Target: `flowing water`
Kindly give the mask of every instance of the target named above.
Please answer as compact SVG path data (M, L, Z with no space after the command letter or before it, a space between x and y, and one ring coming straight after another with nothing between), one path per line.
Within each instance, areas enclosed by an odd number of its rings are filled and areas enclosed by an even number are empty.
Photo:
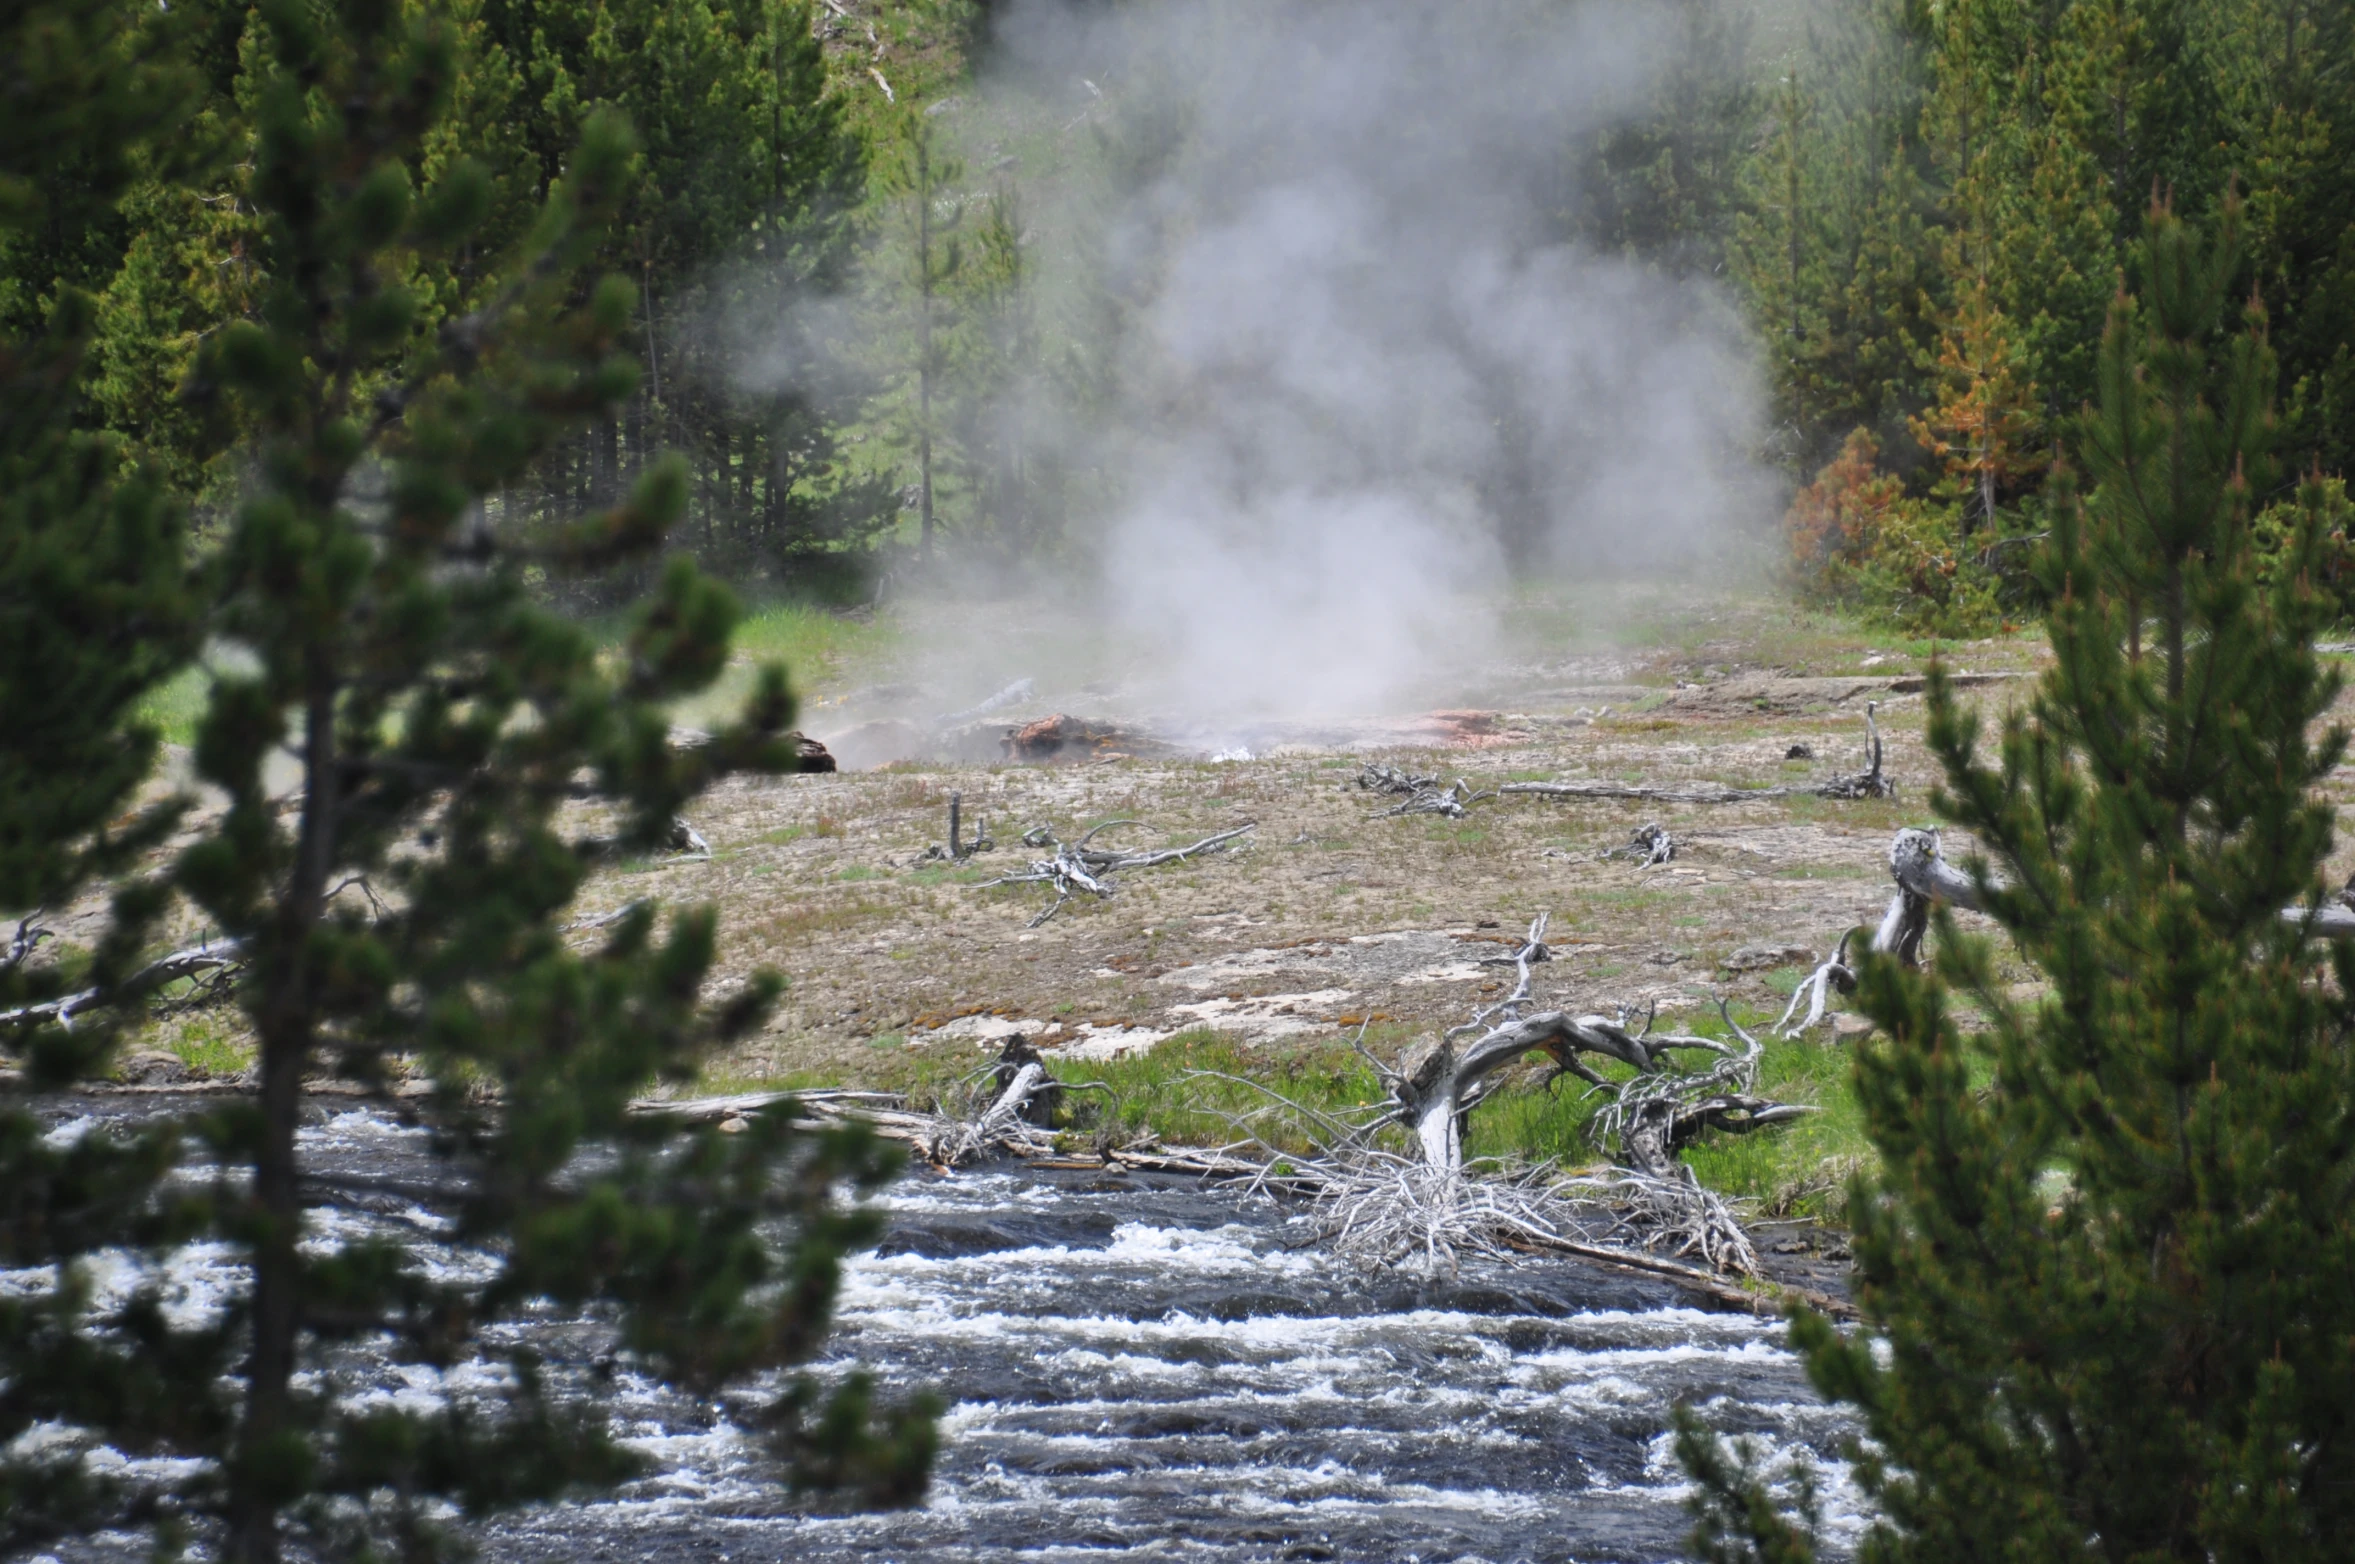
M1191 1185L1087 1175L973 1173L906 1180L886 1196L892 1227L880 1249L850 1262L830 1362L864 1364L895 1391L930 1387L951 1402L932 1491L920 1510L822 1518L791 1513L726 1403L695 1402L621 1370L608 1391L618 1426L656 1469L612 1498L505 1517L481 1535L484 1558L504 1560L1074 1561L1083 1560L1665 1560L1681 1557L1688 1522L1667 1432L1671 1404L1691 1400L1719 1426L1818 1457L1837 1510L1846 1490L1832 1451L1848 1424L1813 1395L1774 1322L1687 1307L1669 1287L1565 1260L1470 1266L1452 1282L1358 1274L1309 1249L1281 1207ZM347 1113L305 1131L311 1154L344 1170L413 1175L427 1165L420 1137L371 1114ZM514 1326L556 1365L586 1366L603 1347L601 1326L551 1317ZM359 1363L359 1394L428 1400L469 1380ZM218 1255L189 1255L174 1269L184 1308L203 1309L208 1291L235 1284ZM321 1242L375 1219L348 1216L321 1228Z

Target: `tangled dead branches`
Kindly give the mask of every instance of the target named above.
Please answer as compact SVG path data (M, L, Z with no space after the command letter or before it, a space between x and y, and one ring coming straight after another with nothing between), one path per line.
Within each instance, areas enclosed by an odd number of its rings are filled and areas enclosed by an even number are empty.
M1411 815L1430 814L1457 819L1464 818L1471 803L1498 796L1494 791L1473 791L1462 777L1443 787L1437 777L1415 775L1384 764L1368 763L1357 777L1357 786L1364 791L1399 797L1401 801L1373 818L1392 818Z
M1224 1152L1254 1148L1295 1182L1314 1187L1311 1215L1322 1239L1367 1262L1449 1269L1462 1254L1490 1254L1533 1245L1604 1245L1699 1257L1712 1268L1751 1274L1757 1259L1736 1215L1677 1159L1682 1150L1708 1132L1747 1133L1789 1122L1812 1110L1755 1095L1762 1044L1720 1011L1741 1047L1687 1033L1656 1034L1651 1015L1635 1030L1628 1019L1550 1012L1525 1016L1535 967L1551 959L1541 913L1509 959L1518 976L1512 991L1394 1066L1355 1045L1382 1082L1387 1100L1343 1114L1308 1108L1263 1085L1222 1074L1214 1078L1248 1087L1266 1099L1261 1109L1228 1118L1242 1138ZM1514 1170L1466 1160L1463 1149L1468 1114L1500 1087L1506 1069L1534 1053L1552 1058L1557 1076L1575 1074L1606 1099L1588 1131L1616 1165L1567 1177L1550 1165ZM1265 1123L1276 1116L1317 1149L1306 1157L1279 1154ZM1586 1062L1591 1054L1631 1067L1633 1075L1615 1081ZM1715 1056L1704 1070L1678 1069L1671 1061L1685 1051ZM1395 1151L1376 1142L1390 1128L1407 1131L1410 1149Z
M1640 868L1656 867L1673 861L1676 851L1675 843L1666 828L1658 822L1650 822L1636 829L1627 844L1601 852L1598 856L1603 860L1624 859L1634 862Z
M1126 852L1089 847L1094 837L1107 830L1138 824L1133 820L1114 820L1097 825L1072 844L1062 843L1044 826L1024 835L1023 844L1034 849L1053 848L1052 856L1031 862L1024 871L984 882L984 888L1014 884L1050 884L1056 889L1058 899L1030 922L1031 929L1043 925L1079 894L1109 898L1117 890L1111 875L1131 870L1154 867L1222 851L1256 828L1251 821L1182 847Z

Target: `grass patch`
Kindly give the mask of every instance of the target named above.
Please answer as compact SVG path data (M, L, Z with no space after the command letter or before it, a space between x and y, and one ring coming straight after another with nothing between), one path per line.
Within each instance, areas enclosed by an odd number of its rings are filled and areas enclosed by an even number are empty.
M1243 1081L1255 1081L1313 1110L1340 1111L1379 1100L1384 1095L1371 1069L1337 1038L1279 1049L1248 1047L1223 1034L1200 1028L1180 1033L1146 1051L1112 1060L1058 1060L1053 1073L1066 1082L1098 1082L1111 1091L1067 1094L1061 1125L1083 1140L1099 1133L1127 1141L1149 1133L1172 1145L1216 1146L1239 1140L1234 1118L1271 1107L1274 1099ZM951 1099L966 1076L986 1062L973 1053L957 1051L914 1057L893 1084L921 1105L937 1108ZM1294 1115L1269 1113L1255 1131L1281 1152L1304 1153L1312 1149L1312 1137ZM1196 1079L1195 1072L1213 1072L1236 1080Z
M203 666L191 666L146 693L138 704L137 713L140 720L154 726L166 743L185 747L192 744L196 725L202 714L209 695L211 675Z
M805 698L845 681L854 667L879 659L901 641L898 628L888 617L844 613L804 602L775 602L751 609L735 630L729 667L709 689L678 702L670 712L675 721L706 728L725 721L740 709L754 686L760 665L781 661L794 691ZM606 652L617 652L629 633L628 614L600 614L588 627Z
M220 1078L235 1075L251 1067L258 1057L250 1039L231 1016L199 1013L186 1018L170 1033L156 1040L161 1049L179 1059L192 1073L203 1077Z
M1063 1060L1053 1068L1064 1082L1101 1082L1111 1093L1071 1093L1058 1123L1080 1148L1100 1134L1124 1141L1149 1132L1169 1145L1220 1146L1243 1139L1236 1121L1257 1114L1251 1131L1280 1153L1307 1154L1315 1148L1313 1125L1276 1105L1272 1092L1315 1112L1351 1115L1385 1096L1373 1070L1338 1037L1256 1048L1211 1030L1195 1030L1173 1036L1149 1051L1112 1060ZM1837 1217L1845 1173L1870 1155L1846 1050L1812 1043L1767 1041L1760 1071L1761 1095L1816 1106L1819 1112L1792 1126L1754 1136L1716 1135L1689 1149L1685 1159L1711 1189L1782 1212ZM1587 1134L1601 1098L1568 1076L1542 1090L1546 1066L1532 1063L1523 1076L1483 1102L1470 1121L1467 1155L1513 1163L1551 1161L1570 1169L1604 1161ZM889 1082L924 1107L941 1108L986 1058L960 1050L909 1057ZM1368 1041L1378 1056L1395 1055L1408 1033ZM1724 1036L1723 1024L1712 1014L1689 1025L1697 1035ZM1392 1150L1406 1150L1405 1131L1393 1128L1383 1138ZM1603 1074L1623 1079L1626 1067L1605 1063Z

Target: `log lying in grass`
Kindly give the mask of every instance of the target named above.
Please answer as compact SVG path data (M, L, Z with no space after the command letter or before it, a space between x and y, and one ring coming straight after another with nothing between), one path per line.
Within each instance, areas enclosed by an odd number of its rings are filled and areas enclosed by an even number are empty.
M79 1014L147 996L175 981L205 977L227 980L243 967L243 955L238 941L224 939L170 953L151 962L113 988L92 987L48 1001L0 1012L0 1028L14 1028L56 1023L70 1028Z
M1807 796L1844 800L1895 798L1896 786L1883 770L1883 746L1875 717L1877 702L1867 702L1868 762L1866 769L1819 782L1747 788L1712 782L1669 786L1596 781L1504 783L1497 791L1501 794L1569 799L1619 800L1682 805L1719 805Z

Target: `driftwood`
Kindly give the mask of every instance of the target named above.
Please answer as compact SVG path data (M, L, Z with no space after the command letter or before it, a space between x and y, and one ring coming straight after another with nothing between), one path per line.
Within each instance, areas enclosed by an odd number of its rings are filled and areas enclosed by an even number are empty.
M1597 856L1602 860L1625 859L1645 868L1663 865L1673 861L1677 845L1664 826L1657 822L1650 822L1636 829L1626 844L1600 852Z
M1887 854L1895 889L1880 921L1866 944L1875 952L1892 955L1908 966L1918 966L1933 907L1941 903L1976 913L1987 911L1981 880L1942 857L1937 830L1905 827L1895 834ZM1832 956L1803 980L1774 1029L1787 1038L1799 1036L1825 1018L1832 993L1853 994L1859 980L1847 953L1859 930L1845 932ZM2334 940L2355 938L2355 881L2333 900L2311 906L2301 903L2281 909L2282 921L2306 930L2311 937ZM2004 882L1990 873L1984 883L1987 890L2000 890ZM1802 1003L1806 1014L1793 1024Z
M1389 818L1430 813L1449 818L1464 818L1470 804L1498 795L1494 791L1476 792L1461 777L1443 787L1438 777L1412 774L1384 764L1368 763L1357 777L1357 786L1365 791L1399 797L1402 801L1375 817Z
M1385 1100L1354 1110L1323 1111L1293 1101L1260 1082L1214 1072L1194 1073L1258 1092L1267 1102L1254 1113L1227 1116L1243 1137L1219 1153L1253 1152L1313 1196L1311 1213L1324 1242L1371 1265L1410 1263L1448 1270L1463 1253L1499 1255L1546 1240L1598 1243L1632 1240L1639 1249L1698 1255L1713 1268L1754 1272L1757 1258L1732 1210L1675 1160L1677 1152L1707 1130L1746 1132L1786 1123L1811 1109L1761 1100L1754 1093L1761 1044L1735 1025L1742 1049L1708 1038L1631 1028L1628 1019L1552 1011L1526 1016L1534 967L1550 959L1542 914L1509 959L1518 976L1511 993L1394 1066L1357 1047L1383 1083ZM1534 1053L1552 1059L1557 1076L1574 1074L1611 1099L1590 1128L1599 1141L1612 1141L1619 1167L1567 1176L1549 1165L1511 1170L1470 1163L1463 1150L1467 1118L1513 1067ZM1281 1117L1315 1147L1306 1155L1284 1152L1259 1133L1264 1117ZM1699 1073L1669 1067L1670 1057L1686 1050L1714 1054L1717 1062ZM1590 1055L1616 1060L1636 1072L1631 1080L1612 1082L1586 1062ZM1407 1134L1403 1153L1375 1144L1377 1134L1395 1126Z
M1037 828L1023 836L1024 846L1055 849L1051 857L1033 861L1024 871L982 883L984 888L1015 884L1052 884L1058 899L1031 921L1030 928L1042 926L1079 894L1109 898L1117 889L1112 874L1188 860L1194 856L1222 852L1256 827L1249 822L1182 847L1126 852L1089 847L1090 842L1102 832L1139 823L1126 819L1102 822L1071 844L1060 843L1046 827Z
M1435 1170L1411 1158L1371 1152L1339 1179L1316 1159L1276 1154L1243 1158L1229 1149L1169 1148L1149 1139L1122 1146L1101 1143L1091 1151L1063 1151L1023 1111L1046 1089L1058 1087L1033 1049L1018 1039L983 1075L994 1083L986 1111L968 1121L913 1111L900 1094L838 1090L764 1093L633 1103L632 1112L670 1115L725 1130L753 1114L785 1105L805 1124L860 1123L879 1135L911 1143L925 1159L944 1169L976 1156L1004 1155L1039 1169L1117 1175L1138 1172L1211 1179L1308 1200L1330 1242L1396 1263L1409 1249L1431 1264L1450 1264L1455 1252L1559 1254L1666 1281L1717 1304L1773 1316L1795 1300L1837 1318L1855 1318L1854 1305L1830 1295L1755 1279L1739 1281L1610 1238L1640 1234L1631 1206L1658 1196L1625 1178L1558 1180L1550 1167L1483 1179ZM1723 1252L1706 1256L1715 1267L1728 1258Z
M240 944L232 939L223 939L170 953L151 962L114 987L92 987L48 1001L0 1012L0 1029L54 1023L70 1028L79 1014L141 998L179 980L205 978L217 982L231 980L244 965Z
M1825 1015L1833 992L1845 995L1854 993L1858 980L1856 972L1846 959L1849 946L1857 931L1852 929L1842 935L1831 956L1800 983L1784 1013L1772 1028L1787 1040L1799 1037L1819 1023ZM1806 1014L1795 1026L1792 1021L1803 1002L1808 1006Z
M1895 798L1896 786L1883 770L1883 745L1876 721L1877 702L1867 702L1868 764L1864 770L1819 782L1746 788L1710 782L1671 786L1594 781L1505 783L1497 790L1500 794L1557 798L1622 800L1679 805L1719 805L1807 796L1844 800Z

